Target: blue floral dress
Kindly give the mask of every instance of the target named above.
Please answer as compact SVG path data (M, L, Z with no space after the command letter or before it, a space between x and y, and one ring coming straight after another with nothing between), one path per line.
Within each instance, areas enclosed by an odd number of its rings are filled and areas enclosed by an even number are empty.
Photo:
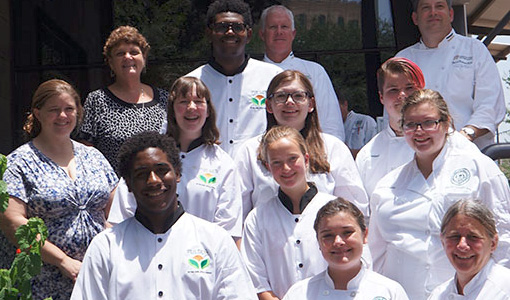
M97 149L73 141L74 154L76 165L76 180L71 179L64 170L41 152L30 142L23 145L8 155L8 167L3 178L7 182L9 195L18 198L27 204L27 217L39 217L43 219L48 229L48 240L54 244L69 256L81 261L89 244L94 236L104 229L105 220L104 209L107 205L110 194L118 182L118 178L109 163ZM62 299L69 299L73 286L73 281L63 276L57 267L48 264L44 264L40 275L36 276L32 282L33 293L34 299L42 299L52 296L53 300Z

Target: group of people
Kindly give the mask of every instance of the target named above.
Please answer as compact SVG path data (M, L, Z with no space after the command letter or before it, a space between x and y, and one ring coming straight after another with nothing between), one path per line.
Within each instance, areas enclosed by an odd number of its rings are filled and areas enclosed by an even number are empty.
M140 82L150 47L145 38L134 27L122 26L113 31L104 45L104 57L112 72L113 84L90 93L82 109L80 98L70 83L55 79L42 83L34 93L31 110L24 128L30 140L8 155L8 167L4 176L10 197L8 209L0 215L0 225L5 236L15 245L14 231L30 217L40 216L48 226L49 237L42 250L43 269L32 281L34 299L76 299L402 299L510 299L510 192L508 181L493 161L481 153L477 146L486 145L501 119L501 84L497 90L497 74L476 41L456 35L450 25L454 13L449 0L415 0L412 18L422 34L422 41L383 63L377 74L380 99L389 120L381 132L354 139L367 145L348 148L343 141L373 125L373 121L356 121L357 130L344 127L346 102L339 102L323 66L295 57L291 46L296 34L292 12L279 4L263 10L259 35L267 47L264 62L252 59L244 51L252 35L252 20L249 5L240 0L217 0L208 7L206 31L212 46L212 56L208 63L175 81L168 91ZM451 91L462 80L461 75L469 77L459 92ZM432 66L447 66L442 76ZM70 137L78 128L77 142Z

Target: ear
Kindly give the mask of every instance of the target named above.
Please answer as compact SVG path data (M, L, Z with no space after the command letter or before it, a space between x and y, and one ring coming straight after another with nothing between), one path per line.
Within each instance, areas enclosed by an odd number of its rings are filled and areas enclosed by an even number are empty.
M379 90L378 95L379 93L379 99L382 105L384 105L383 95Z
M40 110L38 108L34 108L33 111L33 116L38 120L40 120Z
M363 240L363 244L367 244L368 232L368 228L365 228Z
M179 183L181 182L181 174L176 174L176 182Z
M247 40L246 44L248 44L251 40L253 32L252 28L248 28L247 31Z
M295 28L292 32L292 42L295 38L297 33L297 31Z
M417 13L413 11L411 17L414 24L415 25L417 26L418 24L418 17Z
M492 240L491 243L491 253L493 253L496 249L499 241L499 237L497 233Z
M306 167L309 167L309 154L307 153L304 154L305 163Z
M450 23L452 23L454 19L454 12L453 8L450 8L449 11L450 19Z
M308 113L309 113L313 112L316 105L315 102L315 98L313 97L311 97L308 105L309 106L308 109Z
M271 114L273 114L272 103L273 105L272 101L267 101L267 98L266 101L266 111Z

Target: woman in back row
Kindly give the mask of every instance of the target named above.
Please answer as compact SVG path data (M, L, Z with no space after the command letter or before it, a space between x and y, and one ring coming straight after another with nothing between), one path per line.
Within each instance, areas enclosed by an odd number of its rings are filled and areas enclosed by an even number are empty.
M389 173L379 181L370 200L371 214L369 228L370 236L368 240L374 264L374 270L402 284L411 299L425 299L436 286L453 276L454 272L441 248L440 233L441 220L447 208L461 198L470 197L480 198L494 213L501 236L500 245L494 256L497 261L504 264L509 264L508 250L510 246L510 191L506 177L492 160L473 147L472 143L452 128L453 124L447 105L439 93L431 90L421 90L415 92L405 100L402 106L401 125L406 141L415 152L413 160Z

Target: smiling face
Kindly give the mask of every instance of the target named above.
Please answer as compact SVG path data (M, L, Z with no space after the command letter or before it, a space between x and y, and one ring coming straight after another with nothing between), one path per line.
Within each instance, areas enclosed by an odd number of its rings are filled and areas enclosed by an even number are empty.
M434 129L425 131L420 125L413 131L404 131L404 134L406 141L415 152L418 160L425 159L432 162L442 149L446 141L448 129L448 121L440 121ZM438 120L441 118L438 109L429 102L422 102L422 103L409 107L404 114L404 125L410 123L422 123L426 121Z
M387 74L384 81L384 85L381 92L379 92L380 100L388 114L391 128L395 131L400 131L399 124L398 124L401 118L401 109L403 101L411 94L418 89L415 84L406 74L400 73L394 74Z
M445 228L444 232L441 236L441 240L447 256L453 266L456 270L458 279L465 284L471 280L486 264L490 258L491 254L495 251L498 241L498 236L491 238L482 224L477 219L460 214L452 218Z
M266 103L266 108L269 113L273 114L278 125L283 125L295 128L298 131L303 129L305 125L305 121L308 114L313 111L315 101L313 97L307 97L306 101L302 103L297 103L290 97L288 97L286 102L277 104L270 98ZM273 94L281 92L289 93L293 93L297 91L307 91L305 87L301 84L299 80L293 80L284 82L276 88Z
M267 147L267 166L272 175L275 180L286 194L293 194L289 191L295 188L307 188L306 176L308 161L308 153L303 154L297 142L294 141L286 137L285 137L271 143Z
M328 268L341 271L357 273L361 265L361 258L363 246L366 242L367 232L363 232L355 218L350 214L344 211L341 211L333 215L324 217L320 221L317 230L317 234L320 250L324 258L328 263Z
M185 97L179 96L175 99L174 103L175 119L180 131L180 136L184 136L195 139L201 136L203 127L208 116L209 116L207 102L205 98L200 98L197 94L196 85L193 85L191 90Z
M41 124L41 133L48 134L59 136L69 136L76 126L77 120L77 109L75 100L67 93L62 93L48 99L40 109L35 108L33 109L34 115Z
M246 44L250 41L252 34L252 28L246 28L243 32L235 33L233 29L229 28L226 32L218 32L210 28L207 28L206 32L212 44L213 56L217 59L227 59L233 57L237 57L244 56ZM224 12L216 15L215 23L244 23L244 19L243 16L237 13L229 12Z
M117 77L135 76L139 77L142 71L145 66L145 59L139 46L135 44L122 42L116 47L112 50L111 55L108 60L111 69Z
M288 56L292 50L292 44L296 34L296 30L292 28L292 23L288 14L282 9L273 9L267 14L264 28L259 31L259 35L261 39L265 44L265 50L270 58L275 56L282 57Z
M449 8L446 0L420 0L417 6L416 11L412 13L412 17L414 24L418 26L420 33L424 36L438 34L446 36L452 30L451 23L453 20L453 9Z
M176 185L180 178L176 173L165 152L158 148L151 147L143 150L137 153L133 161L133 165L130 174L130 178L125 179L129 189L134 194L137 204L137 212L148 218L162 214L172 214L177 208L177 204Z

